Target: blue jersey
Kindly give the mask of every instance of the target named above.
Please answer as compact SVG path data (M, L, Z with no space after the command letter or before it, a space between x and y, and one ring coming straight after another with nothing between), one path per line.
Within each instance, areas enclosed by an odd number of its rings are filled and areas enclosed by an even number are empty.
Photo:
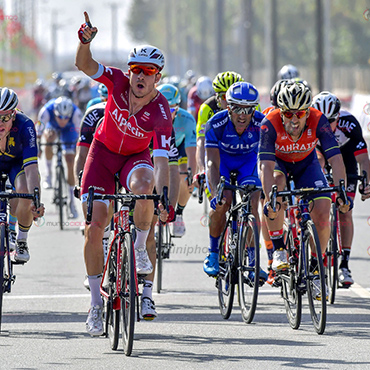
M220 157L220 176L225 176L227 181L231 171L239 171L238 182L241 186L246 183L253 183L260 186L257 170L257 157L260 134L260 125L264 117L262 113L255 111L250 123L244 132L240 136L236 131L233 123L230 118L227 109L215 114L206 124L205 141L205 148L215 148L219 149Z
M180 107L173 121L173 126L175 131L176 143L176 147L179 147L181 143L185 140L185 148L190 147L196 147L196 122L194 118L190 113Z

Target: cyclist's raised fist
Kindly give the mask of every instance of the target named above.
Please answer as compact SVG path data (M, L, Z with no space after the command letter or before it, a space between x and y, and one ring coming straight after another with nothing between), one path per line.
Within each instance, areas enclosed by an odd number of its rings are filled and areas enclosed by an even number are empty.
M81 43L86 44L90 43L93 39L98 31L96 27L93 27L91 23L87 12L85 10L84 14L85 18L85 23L83 23L78 31L78 36L81 42Z

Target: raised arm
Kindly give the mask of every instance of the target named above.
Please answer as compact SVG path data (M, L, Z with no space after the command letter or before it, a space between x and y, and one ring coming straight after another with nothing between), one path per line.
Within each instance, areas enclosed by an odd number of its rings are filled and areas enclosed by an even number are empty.
M78 32L78 35L80 39L76 54L75 63L76 67L87 75L92 76L97 73L98 69L98 64L92 57L90 47L90 43L98 31L96 27L92 27L87 12L84 12L85 19L85 23L81 26Z

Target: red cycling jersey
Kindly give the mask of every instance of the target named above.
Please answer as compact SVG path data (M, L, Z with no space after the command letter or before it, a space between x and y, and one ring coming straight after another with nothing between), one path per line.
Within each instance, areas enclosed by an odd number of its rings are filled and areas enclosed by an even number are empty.
M190 90L188 94L187 106L187 110L192 113L195 112L196 121L198 118L198 113L201 105L204 101L198 97L197 92L197 87L195 86L193 86Z
M95 75L90 77L104 84L108 90L108 98L105 110L104 121L98 128L95 134L95 139L103 143L112 152L124 155L129 155L139 153L145 150L149 145L153 136L153 156L161 156L168 157L168 151L170 148L170 143L172 127L172 120L169 107L167 100L163 95L159 93L146 105L138 112L133 115L129 115L129 93L130 87L128 74L114 67L107 67L99 64L99 70Z

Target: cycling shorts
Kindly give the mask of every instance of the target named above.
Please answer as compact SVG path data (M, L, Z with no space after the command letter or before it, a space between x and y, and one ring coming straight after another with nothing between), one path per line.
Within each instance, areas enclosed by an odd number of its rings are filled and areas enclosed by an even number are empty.
M309 162L304 160L294 163L283 161L277 158L276 160L275 171L282 172L287 177L289 173L292 177L294 182L295 189L301 188L324 187L329 187L328 183L316 156ZM324 193L313 195L308 197L309 200L325 198L331 199L331 193Z
M24 172L23 163L23 159L19 159L19 160L8 162L0 162L0 172L2 172L8 174L9 180L12 186L14 187L15 185L15 179Z
M120 182L125 189L130 191L129 182L132 172L139 168L147 168L153 171L153 164L150 155L149 149L147 149L142 152L127 156L110 151L104 144L94 139L91 145L84 169L82 180L82 195L87 194L89 186L94 186L95 192L101 194L115 194L115 174L119 173ZM86 196L84 196L82 201L85 201Z
M68 123L64 128L60 128L60 126L56 123L48 122L45 127L46 130L56 131L60 136L60 140L62 144L62 148L64 152L70 153L74 153L76 149L76 145L79 135L79 134L75 127L72 123ZM71 144L63 144L65 143L73 143Z

